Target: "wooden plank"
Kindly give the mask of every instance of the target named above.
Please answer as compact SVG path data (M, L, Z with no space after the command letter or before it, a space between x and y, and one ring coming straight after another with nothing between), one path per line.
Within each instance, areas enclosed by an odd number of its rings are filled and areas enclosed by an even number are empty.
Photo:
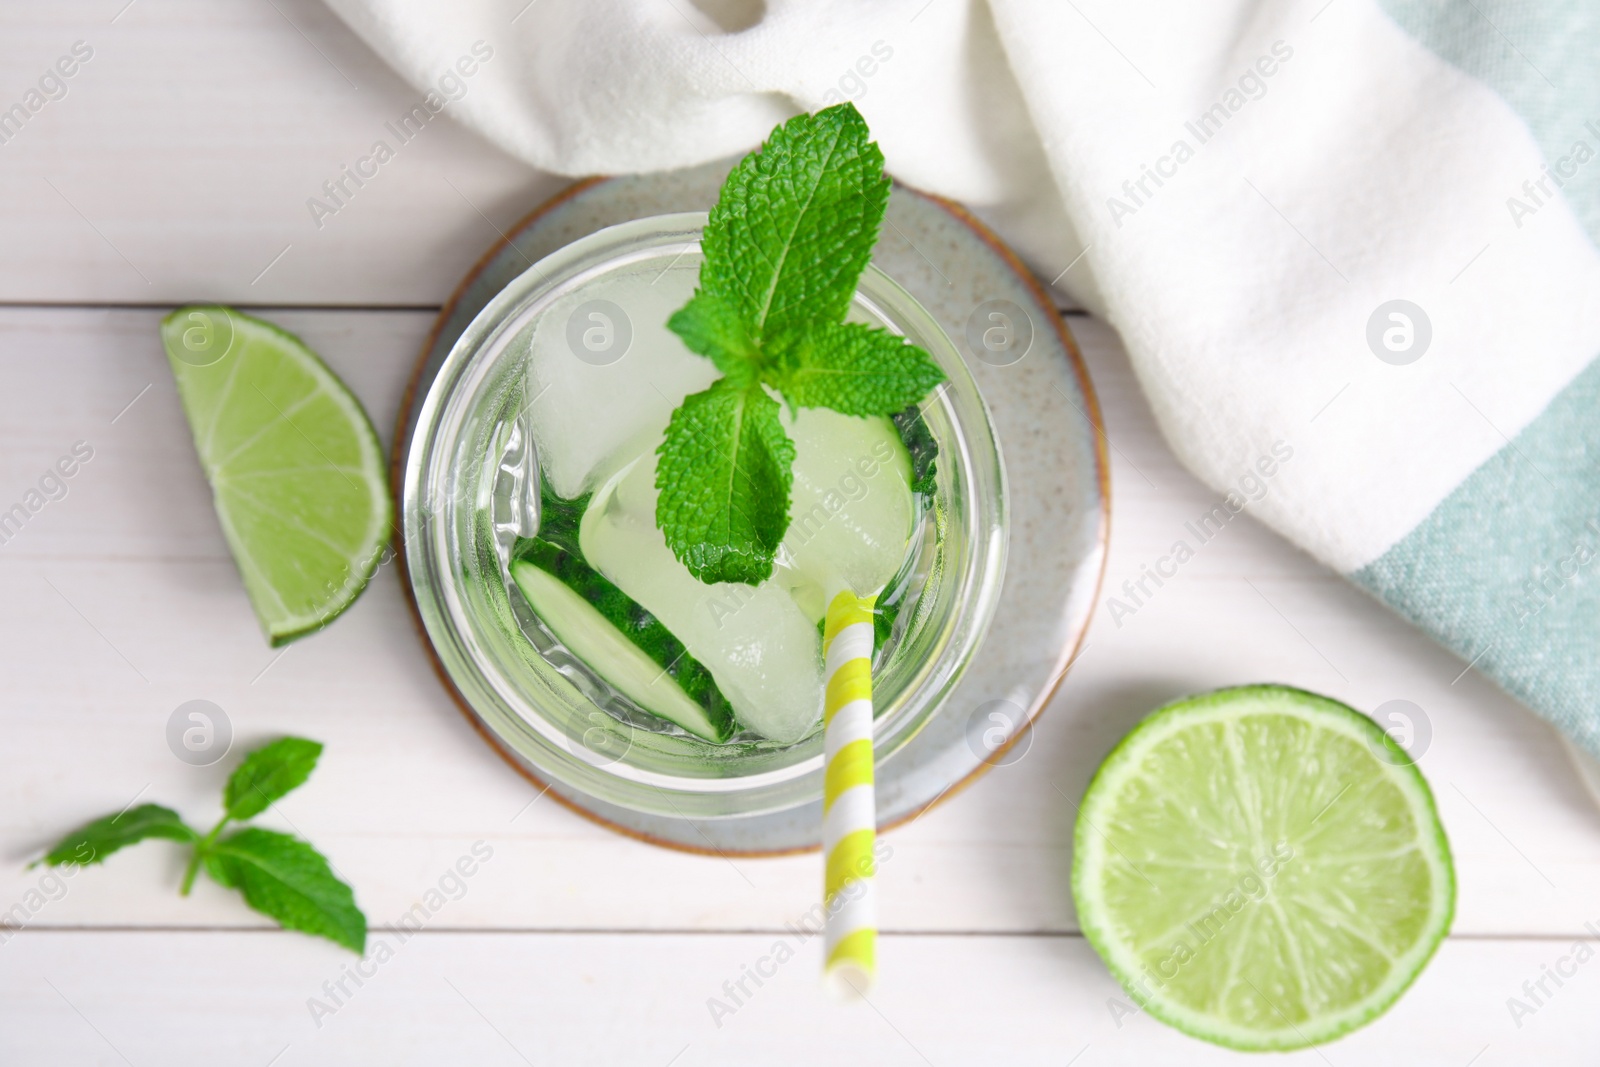
M422 656L391 567L339 623L277 655L262 642L223 545L156 336L155 310L0 310L0 504L10 506L78 439L93 442L94 457L0 554L0 673L9 681L0 721L10 758L0 795L0 912L24 898L40 877L19 862L74 823L141 798L165 801L209 823L226 767L187 767L166 748L165 723L180 702L208 698L230 714L241 745L290 731L327 741L325 765L269 822L302 831L331 854L376 922L401 913L477 839L496 849L495 881L459 906L453 924L502 928L772 929L803 914L816 901L816 858L726 861L673 853L625 841L542 799L485 747L445 698ZM1023 757L887 839L896 852L882 875L884 927L891 930L1068 931L1075 929L1067 884L1074 805L1099 759L1143 712L1187 690L1275 679L1326 691L1369 709L1395 697L1415 701L1430 715L1433 739L1421 762L1438 795L1462 877L1457 930L1485 934L1578 933L1600 914L1600 843L1595 814L1550 731L1470 672L1424 637L1244 518L1210 542L1133 617L1098 618L1086 649ZM1112 334L1098 322L1074 320L1104 402L1116 475L1110 586L1131 577L1212 501L1160 443ZM179 900L175 849L156 842L84 874L32 924L251 924L254 918L220 890ZM414 312L275 311L270 317L307 338L351 384L386 434L430 316Z
M358 962L346 952L285 933L98 933L19 934L0 953L0 1060L7 1063L260 1064L618 1064L811 1064L842 1060L911 1067L969 1063L1121 1065L1239 1063L1240 1054L1202 1044L1136 1012L1080 937L887 937L881 940L882 982L869 1003L831 1004L821 993L819 941L784 933L730 935L416 934L377 934L359 986L350 977ZM1548 982L1534 1012L1513 1019L1507 1002L1574 950L1569 941L1449 941L1419 981L1385 1017L1337 1043L1273 1060L1304 1065L1495 1065L1588 1062L1600 1033L1600 1020L1590 1008L1600 990L1600 963L1567 961L1564 985ZM767 974L758 986L748 976L758 967ZM391 946L379 963L378 942Z
M0 150L0 294L7 302L174 303L205 299L245 303L437 305L502 230L567 182L516 162L442 113L404 144L387 127L421 99L318 0L251 0L247 2L87 0L70 5L32 0L0 10L0 109L17 101L77 42L92 53L67 82L66 96L44 104ZM315 218L307 203L361 157L383 139L395 153L360 189L346 180L347 202L331 217Z

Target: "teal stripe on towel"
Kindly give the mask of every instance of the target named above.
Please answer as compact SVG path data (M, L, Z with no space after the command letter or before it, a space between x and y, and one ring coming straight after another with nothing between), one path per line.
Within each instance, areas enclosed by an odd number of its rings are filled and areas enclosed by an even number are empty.
M1376 561L1351 576L1518 697L1600 756L1600 360L1593 362L1507 447L1481 466L1414 530Z
M1434 53L1495 90L1527 122L1548 164L1555 166L1567 159L1560 195L1564 196L1593 241L1600 245L1600 4L1585 0L1380 0L1381 7L1407 32ZM1543 173L1525 175L1536 187L1532 191L1505 189L1507 217L1531 226L1549 199L1536 186ZM1588 158L1580 163L1573 148L1580 142L1587 146ZM1554 182L1546 178L1545 192L1557 192ZM1514 209L1509 202L1514 196L1524 207Z

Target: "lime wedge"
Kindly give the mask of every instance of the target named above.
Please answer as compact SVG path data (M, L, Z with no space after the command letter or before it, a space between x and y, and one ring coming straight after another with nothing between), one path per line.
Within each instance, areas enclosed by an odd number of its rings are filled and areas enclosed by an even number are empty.
M1105 760L1087 790L1076 825L1073 891L1084 934L1133 999L1154 1016L1192 1036L1240 1050L1283 1050L1323 1043L1367 1023L1387 1009L1418 975L1447 932L1454 911L1454 878L1448 846L1429 787L1408 756L1368 718L1336 701L1282 686L1249 686L1200 695L1162 708L1141 722Z
M325 626L353 602L377 568L391 529L392 513L380 443L360 403L318 357L297 338L265 322L222 306L189 306L174 311L161 322L162 338L222 527L257 616L273 647Z

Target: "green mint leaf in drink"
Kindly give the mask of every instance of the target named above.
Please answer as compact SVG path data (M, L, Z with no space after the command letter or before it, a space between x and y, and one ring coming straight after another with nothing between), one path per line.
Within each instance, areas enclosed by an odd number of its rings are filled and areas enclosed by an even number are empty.
M658 454L656 522L677 557L696 578L705 583L740 582L756 585L771 575L773 559L788 526L794 445L781 427L779 404L756 383L741 387L731 378L722 378L705 391L688 396L672 416Z
M761 359L759 349L738 306L730 300L714 295L702 288L697 290L688 303L670 317L667 324L691 351L711 359L719 371L741 384L755 380L760 373Z
M232 774L225 788L224 807L229 819L237 821L249 819L265 810L268 806L305 782L314 768L323 748L320 743L296 737L285 737L252 751Z
M822 407L855 416L892 415L918 402L945 378L943 373L923 351L886 330L855 323L821 325L797 342L790 359L768 374L768 379L791 403L803 407Z
M761 149L744 158L727 177L704 230L699 290L734 308L757 348L784 333L805 333L814 323L842 321L876 240L889 198L890 183L883 171L883 154L870 139L866 123L852 104L843 104L812 115L799 115L775 129Z
M87 865L99 863L118 850L147 839L156 838L193 843L200 835L184 823L179 815L171 809L155 804L144 804L116 814L107 815L89 822L64 836L37 862L52 867L66 865Z
M366 918L355 903L352 889L332 872L327 860L307 843L287 834L253 827L242 829L215 843L203 859L207 871L219 884L240 890L250 908L276 920L282 927L324 937L358 953L364 953L367 930Z
M675 557L703 582L760 582L771 576L773 555L786 532L794 451L767 388L795 407L824 407L855 416L891 415L921 401L945 376L927 353L890 332L843 322L884 220L890 189L881 154L854 105L842 104L811 115L800 115L776 128L761 149L742 160L727 177L703 234L699 287L667 323L690 350L709 358L725 377L710 390L688 398L675 414L659 453L656 484L661 496L655 519Z

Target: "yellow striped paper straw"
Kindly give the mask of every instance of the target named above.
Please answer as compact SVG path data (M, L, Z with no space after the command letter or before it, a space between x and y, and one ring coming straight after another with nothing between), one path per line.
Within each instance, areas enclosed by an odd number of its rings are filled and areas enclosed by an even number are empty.
M876 596L859 597L847 589L834 597L826 613L823 644L825 663L825 757L823 849L825 861L825 977L838 993L865 992L876 978L876 914L874 892L875 801L872 738L873 717L871 663L874 641L873 610Z

